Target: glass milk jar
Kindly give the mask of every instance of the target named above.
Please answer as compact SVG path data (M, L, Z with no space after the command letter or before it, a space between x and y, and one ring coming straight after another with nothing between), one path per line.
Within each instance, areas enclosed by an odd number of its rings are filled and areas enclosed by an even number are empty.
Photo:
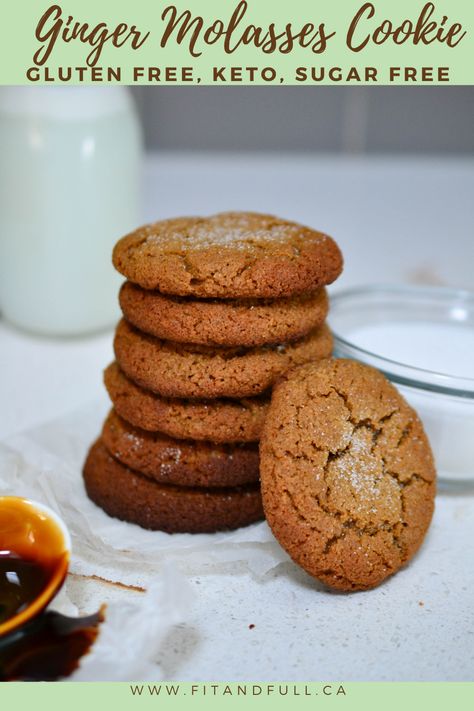
M114 243L141 222L139 198L141 143L140 129L131 97L125 87L10 87L0 89L0 311L8 321L32 332L50 335L74 335L99 330L112 324L117 317L117 287L121 280L111 265L111 254Z

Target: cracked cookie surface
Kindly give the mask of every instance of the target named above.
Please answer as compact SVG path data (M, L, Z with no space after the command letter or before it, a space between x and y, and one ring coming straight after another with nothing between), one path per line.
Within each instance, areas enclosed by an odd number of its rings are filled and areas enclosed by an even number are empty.
M113 250L113 262L116 269L132 282L145 288L180 296L193 295L199 297L242 298L289 296L313 291L334 281L342 270L342 255L337 245L329 236L299 224L283 220L270 215L246 212L228 212L206 217L185 217L166 220L143 226L120 240Z
M246 444L214 444L207 442L194 442L187 440L178 440L159 433L146 432L130 425L112 410L105 421L101 436L103 444L113 456L123 464L161 483L193 487L230 487L259 482L259 455L256 443Z
M123 319L117 326L114 342L115 356L120 367L125 374L143 388L148 389L170 398L195 398L208 399L224 397L233 398L243 398L261 394L270 388L278 377L291 366L315 359L327 357L332 351L333 340L327 324L314 330L304 338L292 343L275 346L262 346L251 349L214 347L180 344L161 340L140 332Z
M431 521L435 494L435 469L430 446L418 416L382 374L370 367L353 361L328 359L319 363L305 364L288 373L274 389L260 444L261 485L265 514L274 534L296 563L316 578L339 590L362 590L376 586L410 560L421 544Z
M325 288L300 296L276 299L247 299L233 300L201 299L167 296L155 291L147 290L126 281L120 291L119 301L123 313L127 320L142 331L160 338L177 342L206 345L251 347L297 340L324 322L328 309L328 301Z
M132 425L150 432L162 432L170 437L220 443L245 442L255 442L259 440L270 398L267 393L259 396L237 400L227 399L199 400L190 400L162 397L137 385L121 371L117 363L111 363L104 373L104 382L115 409L118 414Z

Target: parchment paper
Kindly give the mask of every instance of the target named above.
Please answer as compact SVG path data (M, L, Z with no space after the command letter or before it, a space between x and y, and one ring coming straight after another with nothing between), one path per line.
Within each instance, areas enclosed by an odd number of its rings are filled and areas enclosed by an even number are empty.
M70 572L84 576L95 576L127 585L144 587L148 592L135 600L109 604L106 614L106 620L93 653L85 658L77 678L90 680L147 679L161 678L159 668L153 662L161 641L173 626L184 619L190 601L186 577L208 573L235 574L245 570L258 580L287 557L272 536L265 522L234 531L211 534L171 534L147 531L137 526L111 518L87 498L83 485L81 471L88 448L100 431L107 408L100 402L94 402L78 411L25 432L10 437L0 444L0 493L25 497L48 504L64 519L71 534L73 547ZM63 592L54 605L69 615L72 607ZM129 631L134 644L122 650L120 646L124 629Z

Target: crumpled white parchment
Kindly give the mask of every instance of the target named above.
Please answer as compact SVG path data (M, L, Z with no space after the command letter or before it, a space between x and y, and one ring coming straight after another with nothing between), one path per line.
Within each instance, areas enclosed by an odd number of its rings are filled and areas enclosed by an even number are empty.
M151 583L146 593L135 600L116 601L108 604L105 613L105 620L101 625L99 635L90 652L81 659L80 668L67 680L74 681L128 681L137 679L145 681L155 681L163 679L163 672L157 660L163 642L174 626L184 621L188 609L192 601L192 592L190 586L176 568L166 563L159 577Z
M147 592L135 599L109 605L99 638L77 674L77 679L104 680L160 678L158 667L152 663L160 642L176 622L183 619L186 582L183 576L211 573L230 574L246 571L258 580L288 557L274 539L266 523L258 523L235 531L210 534L170 534L146 530L110 517L88 499L82 481L82 466L89 447L99 434L106 411L104 403L92 403L78 411L6 439L0 445L0 493L25 497L46 503L63 518L71 534L73 545L70 572L85 576L95 576L126 585L146 588ZM130 649L118 652L124 629L128 629L129 624L134 644ZM57 607L68 614L71 606L64 598ZM150 624L150 611L154 611L153 624Z

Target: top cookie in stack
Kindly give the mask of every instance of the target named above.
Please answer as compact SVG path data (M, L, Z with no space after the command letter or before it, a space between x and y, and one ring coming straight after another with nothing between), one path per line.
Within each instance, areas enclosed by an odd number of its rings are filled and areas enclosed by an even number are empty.
M324 287L335 280L342 270L342 255L331 237L294 223L255 213L224 213L207 218L177 218L144 226L117 242L113 255L114 266L128 279L120 291L120 303L125 318L118 324L114 344L117 361L106 370L105 382L116 411L106 421L100 443L92 449L84 472L90 496L112 514L148 527L174 531L214 530L239 526L261 517L258 483L258 445L273 383L288 367L328 356L332 349L332 336L324 322L329 308ZM117 467L124 482L137 478L142 489L146 482L147 494L135 503L129 491L111 490L112 468L118 483ZM182 505L174 508L174 518L163 512L162 496L170 494L170 485ZM207 501L194 516L197 493ZM216 496L224 496L228 504L215 505Z
M132 282L146 289L158 290L164 294L210 298L275 298L305 294L332 283L342 271L342 257L339 249L333 240L324 234L298 224L260 213L228 212L205 218L196 217L171 219L144 226L119 241L113 251L113 262L116 269Z

